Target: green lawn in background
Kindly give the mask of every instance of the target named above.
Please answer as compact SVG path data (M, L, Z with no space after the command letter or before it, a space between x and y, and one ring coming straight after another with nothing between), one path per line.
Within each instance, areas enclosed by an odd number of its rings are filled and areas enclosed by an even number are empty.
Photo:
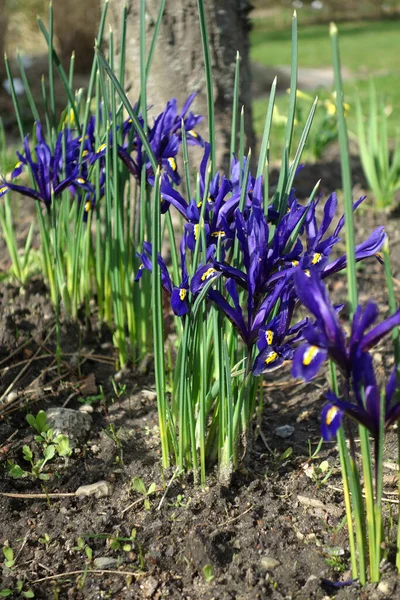
M400 20L381 20L338 24L342 66L350 70L354 76L344 83L345 101L350 104L350 110L347 117L349 129L355 132L356 126L355 98L359 97L364 108L368 108L369 76L374 78L378 92L384 95L386 104L392 108L391 121L391 137L394 138L400 126ZM289 65L291 54L291 32L290 27L284 30L271 30L267 19L258 19L253 22L254 27L251 36L251 60L269 66ZM301 27L301 11L298 18L299 60L299 67L318 68L329 67L332 61L329 25L309 25ZM263 124L266 108L266 99L255 99L253 106L256 132L258 136L262 135ZM272 136L272 147L276 139L275 152L271 149L273 159L279 158L281 153L279 128L275 127ZM281 94L277 99L277 105L280 112L286 115L288 102L286 94ZM315 123L318 126L318 108Z

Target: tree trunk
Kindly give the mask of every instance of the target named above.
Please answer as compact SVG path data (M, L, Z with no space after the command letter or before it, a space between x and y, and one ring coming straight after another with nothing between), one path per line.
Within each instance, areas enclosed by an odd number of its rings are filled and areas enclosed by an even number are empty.
M62 2L58 0L53 1L54 21L54 32L59 44L61 59L65 67L68 69L72 52L75 51L75 72L86 72L90 70L92 64L94 51L94 43L97 35L100 17L101 4L101 0L65 0Z
M5 68L3 59L5 50L5 40L7 32L8 20L8 16L6 4L6 0L0 0L0 78L2 79L5 75Z
M248 13L251 7L249 0L204 0L212 63L217 147L217 167L227 168L229 161L234 76L237 50L241 55L240 72L240 89L239 114L242 104L245 108L245 126L247 145L254 149L255 138L252 126L251 101L251 79L249 59L249 24ZM149 115L154 116L160 112L171 97L177 97L180 108L189 94L196 90L197 95L192 106L193 113L205 115L204 138L209 139L207 132L207 106L203 54L196 0L167 0L147 87L147 101L150 106ZM137 100L140 88L139 39L139 0L128 0L127 50L125 84L132 102ZM148 48L152 38L161 0L146 0L146 30ZM117 41L121 26L121 13L126 0L109 0L109 18Z

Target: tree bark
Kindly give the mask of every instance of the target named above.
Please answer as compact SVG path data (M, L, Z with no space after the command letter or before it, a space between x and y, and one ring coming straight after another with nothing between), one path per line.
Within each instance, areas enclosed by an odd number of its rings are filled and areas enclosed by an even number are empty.
M248 146L254 148L255 138L252 125L251 100L251 78L249 56L249 23L248 14L251 8L249 0L204 0L213 72L213 90L215 114L217 147L217 167L227 168L229 160L234 78L237 50L241 55L239 114L243 104L245 108L245 129ZM160 112L171 97L177 97L180 108L189 94L196 90L197 95L192 106L192 111L205 116L204 136L209 139L207 131L207 106L203 54L196 0L167 0L147 87L147 98L150 115L154 116ZM137 100L140 89L139 39L139 0L128 0L127 48L125 85L132 103ZM157 18L160 0L146 0L146 14L147 44L149 48ZM120 31L122 10L125 0L110 0L109 19L117 38Z
M53 2L54 22L54 32L59 44L61 59L65 67L68 69L70 59L73 51L75 52L75 72L86 72L90 70L92 64L94 51L94 43L97 35L100 17L101 5L101 0L56 0Z

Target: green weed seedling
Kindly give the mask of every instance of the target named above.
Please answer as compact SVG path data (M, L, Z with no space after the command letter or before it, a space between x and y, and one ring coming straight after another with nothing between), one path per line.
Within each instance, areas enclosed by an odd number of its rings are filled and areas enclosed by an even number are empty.
M211 583L213 580L214 579L213 570L212 566L208 564L203 567L203 573L206 583Z
M111 381L115 395L118 400L126 393L126 384L117 383L114 378L111 378Z
M17 463L10 460L8 463L8 471L11 477L16 479L29 476L44 481L49 481L51 474L43 472L45 465L56 457L65 457L70 456L71 452L68 437L62 434L55 435L47 422L46 412L40 410L37 415L27 414L26 420L36 433L34 440L38 444L41 455L37 457L35 451L28 445L24 445L22 449L24 460L30 464L30 470L26 470Z
M77 399L80 404L93 406L92 405L97 403L98 402L103 406L107 405L106 404L106 399L102 385L99 385L99 394L83 397L81 396Z
M46 552L51 542L49 534L45 533L43 536L43 537L38 538L38 542L42 544L46 547Z
M8 545L8 542L6 542L3 547L2 551L5 559L4 564L7 568L12 569L14 566L15 562L13 549Z
M20 595L21 597L26 598L35 598L35 595L32 589L25 590L23 589L24 585L24 583L22 580L18 580L16 585L16 589L15 590L7 588L7 589L0 590L0 598L5 598L10 596L16 593Z
M90 562L92 561L93 557L93 552L91 547L87 544L83 538L79 537L78 539L77 537L77 545L72 549L80 553L84 553L89 561Z
M146 487L142 479L138 477L134 477L131 484L131 489L135 490L138 493L143 496L144 504L144 508L149 511L151 507L150 504L149 498L156 493L156 485L154 482L150 484L149 488L146 491Z
M176 498L175 502L169 503L168 505L169 507L182 508L187 508L191 501L191 497L187 500L186 500L184 495L182 494L178 494Z
M115 464L119 464L123 465L123 454L122 441L120 437L120 431L121 430L117 431L114 424L110 422L108 428L104 429L104 433L113 441L117 449L118 454L115 459Z
M121 537L117 536L112 538L111 536L107 538L107 544L112 550L117 551L121 551L128 552L132 551L136 537L137 533L134 527L131 532L131 537Z

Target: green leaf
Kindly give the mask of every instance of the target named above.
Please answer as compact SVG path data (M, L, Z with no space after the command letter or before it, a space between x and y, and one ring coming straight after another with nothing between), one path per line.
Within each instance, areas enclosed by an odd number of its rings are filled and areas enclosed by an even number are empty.
M147 494L146 488L144 483L142 479L138 477L134 477L132 481L132 488L140 494L145 495Z
M54 458L56 450L55 446L54 445L50 445L45 448L44 453L45 459L48 461Z
M26 471L25 471L17 464L9 464L8 469L9 475L14 478L18 479L25 476L26 475Z
M293 451L292 447L289 447L282 453L280 457L280 461L283 461L287 459L291 456Z
M26 461L27 460L29 463L33 458L33 453L31 449L28 445L24 445L23 448L23 455Z
M27 414L29 415L26 415L26 420L30 426L37 430L36 421L35 417L31 414Z
M14 553L12 548L8 546L4 546L3 548L3 552L4 556L7 561L13 561L14 559Z
M50 475L49 474L41 473L39 475L39 479L43 480L44 481L48 481L50 479Z
M0 597L6 597L10 596L13 592L13 590L9 589L2 589L4 590L0 590Z
M22 592L22 595L26 598L34 598L35 596L34 592L32 591L34 590L27 590L26 592Z
M149 496L155 493L156 489L156 484L153 482L149 487L147 493L148 497Z
M59 434L54 441L56 442L56 449L59 456L68 456L70 455L72 451L69 444L69 440L67 436L62 434Z
M40 410L36 417L36 422L38 429L39 432L47 432L50 428L50 427L47 422L47 416L45 412L46 411Z

